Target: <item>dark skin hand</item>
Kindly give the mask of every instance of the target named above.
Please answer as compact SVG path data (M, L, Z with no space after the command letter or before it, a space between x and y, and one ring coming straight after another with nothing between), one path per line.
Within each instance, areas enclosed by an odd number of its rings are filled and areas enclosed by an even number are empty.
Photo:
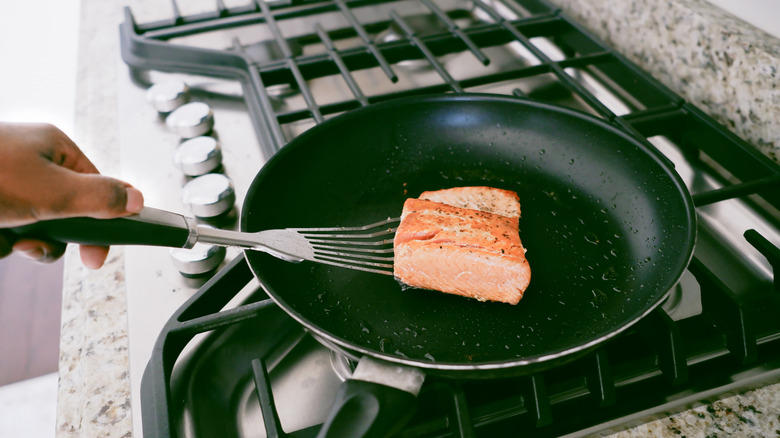
M72 217L114 218L139 212L143 206L143 197L141 192L126 183L116 179L100 175L97 169L67 135L51 124L13 123L0 122L0 259L15 251L29 258L44 262L50 262L59 258L64 252L66 245L60 242L20 238L6 229L45 220ZM81 260L87 268L97 269L102 266L108 256L108 247L80 245Z

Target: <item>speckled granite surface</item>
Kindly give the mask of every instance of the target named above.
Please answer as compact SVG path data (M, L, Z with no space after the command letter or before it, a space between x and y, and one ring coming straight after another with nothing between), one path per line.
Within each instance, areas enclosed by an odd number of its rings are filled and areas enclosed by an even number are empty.
M113 248L104 267L97 271L90 271L81 266L77 248L71 245L66 253L65 262L56 432L58 437L128 437L132 435L131 423L129 367L127 349L127 326L123 252L121 248ZM79 49L76 120L74 139L86 153L102 173L116 175L119 168L117 138L116 68L119 50L117 25L122 19L122 1L86 0L82 4Z
M780 160L780 40L739 20L702 0L550 0L566 13L688 101L694 104L776 161Z
M662 1L590 0L554 0L565 10L668 86L715 117L767 154L777 159L780 142L780 94L775 85L780 59L780 48L776 40L737 21L699 0ZM57 437L126 437L132 435L127 348L126 296L123 250L114 247L105 268L94 272L81 267L75 247L66 253L57 424ZM122 7L129 2L142 8L169 7L168 3L151 1L83 0L82 9L75 138L103 173L116 174L118 169L116 78L119 52L117 25L122 21ZM700 407L616 433L617 438L644 437L777 436L780 429L780 388L778 384L712 402Z
M613 438L665 437L718 437L723 436L746 437L776 437L780 428L780 383L713 402L667 417L636 426L609 436Z

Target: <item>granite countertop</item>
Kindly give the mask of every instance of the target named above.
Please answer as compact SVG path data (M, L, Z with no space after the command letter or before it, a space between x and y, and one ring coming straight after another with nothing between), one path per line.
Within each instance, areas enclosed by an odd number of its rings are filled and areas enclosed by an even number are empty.
M677 0L673 1L653 0L551 0L567 14L685 99L698 107L776 161L780 161L780 52L780 40L726 13L703 0Z
M62 309L56 432L57 437L132 437L126 307L126 294L124 282L124 261L122 248L112 248L107 261L102 270L89 271L81 265L76 245L69 245L64 262L63 305ZM74 139L103 174L115 175L119 173L116 82L119 48L118 25L122 20L122 9L124 2L116 0L82 0L77 67L76 113Z
M780 45L776 39L736 19L701 0L554 0L563 10L686 99L698 106L769 156L778 161L780 144L780 91L776 86L780 60ZM57 426L57 437L130 437L132 432L123 249L113 247L106 265L99 271L89 271L81 266L76 248L69 248L65 257ZM117 25L122 21L122 9L128 0L82 0L81 10L75 139L104 174L119 174L116 82L120 61ZM713 402L614 434L619 438L646 436L776 436L780 426L780 383ZM133 0L133 7L155 8L153 0Z

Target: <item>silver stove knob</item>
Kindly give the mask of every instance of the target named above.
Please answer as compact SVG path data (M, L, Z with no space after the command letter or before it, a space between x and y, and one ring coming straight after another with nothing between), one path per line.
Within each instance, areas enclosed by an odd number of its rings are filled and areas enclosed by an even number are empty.
M185 82L178 80L171 80L152 85L147 91L147 99L159 113L168 113L185 104L190 100L190 90Z
M208 104L201 102L191 102L177 108L167 116L166 121L167 125L183 138L191 138L203 135L208 133L213 129L214 123L213 112Z
M197 176L204 175L216 169L221 165L222 159L221 147L215 138L207 136L200 136L182 142L177 148L174 154L174 163L185 175L192 176Z
M183 204L189 208L193 215L197 217L206 219L215 218L231 211L234 205L236 199L234 187L230 179L222 174L211 173L197 177L188 182L183 188L182 199Z
M209 273L217 269L224 260L226 255L226 250L224 247L200 243L196 243L191 249L178 248L170 249L170 254L173 264L182 275L189 277L201 276Z

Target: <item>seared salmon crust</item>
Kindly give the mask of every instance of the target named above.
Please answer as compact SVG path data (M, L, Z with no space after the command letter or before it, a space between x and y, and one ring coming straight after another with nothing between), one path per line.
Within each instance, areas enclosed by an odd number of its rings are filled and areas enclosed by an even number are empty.
M517 304L522 297L530 281L530 268L519 235L519 223L520 207L517 193L488 187L460 187L431 192L424 192L419 199L409 198L404 204L400 223L394 239L394 274L401 282L417 288L430 289L469 297L484 301L495 301Z

